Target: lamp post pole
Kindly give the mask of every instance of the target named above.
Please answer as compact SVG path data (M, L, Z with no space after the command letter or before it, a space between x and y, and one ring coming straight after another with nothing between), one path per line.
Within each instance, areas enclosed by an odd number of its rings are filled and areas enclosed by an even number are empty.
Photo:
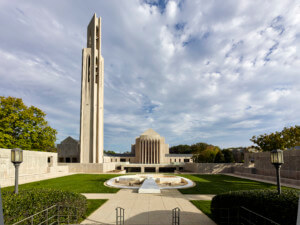
M274 166L276 169L277 185L278 195L282 194L281 193L280 176L280 168L283 163L284 163L283 156L283 151L279 149L271 151L270 155L271 157L271 162Z
M280 195L281 194L281 190L280 175L280 170L281 164L276 164L274 165L276 169L277 182L277 186L278 194Z
M19 171L19 167L21 163L14 163L15 169L15 192L14 190L15 194L18 194L18 185Z
M18 183L19 171L19 167L23 160L23 152L22 150L18 148L15 148L11 150L11 162L14 164L15 168L15 194L18 194Z

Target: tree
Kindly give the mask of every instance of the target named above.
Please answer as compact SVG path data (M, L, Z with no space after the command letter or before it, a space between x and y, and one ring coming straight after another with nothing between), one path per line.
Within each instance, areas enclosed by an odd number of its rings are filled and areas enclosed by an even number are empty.
M214 162L217 163L224 163L225 161L224 156L222 152L223 151L219 151L216 155Z
M172 146L170 149L170 154L190 154L192 153L191 146L187 145L179 145L175 146Z
M105 154L114 155L116 154L116 152L112 150L104 150L104 152Z
M191 146L191 147L193 150L193 161L199 163L213 163L217 154L220 150L220 148L216 146L207 144L205 143L198 143Z
M9 149L17 147L22 149L31 150L40 150L51 151L55 148L55 144L57 131L49 126L47 121L45 119L46 114L41 110L33 106L27 107L20 98L8 97L6 98L0 95L0 148L7 148Z
M276 149L280 149L284 150L288 148L293 148L299 144L300 142L300 126L296 126L294 127L288 127L290 128L285 127L281 132L278 132L278 131L274 133L261 135L257 136L253 136L250 140L256 144L264 151L271 151Z
M230 163L234 162L234 159L232 151L231 151L227 149L223 150L222 151L222 152L224 156L224 162L226 163Z

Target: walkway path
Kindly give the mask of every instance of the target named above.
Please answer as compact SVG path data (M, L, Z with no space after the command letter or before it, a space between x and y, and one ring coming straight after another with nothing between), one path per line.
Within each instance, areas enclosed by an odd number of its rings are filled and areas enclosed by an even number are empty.
M125 225L172 225L172 209L178 207L181 209L180 225L215 225L215 223L192 204L188 200L208 200L212 198L212 195L183 195L177 190L164 190L159 194L138 194L137 190L121 189L117 194L83 194L90 199L109 199L108 201L93 213L84 221L80 224L116 224L116 214L115 207L121 207L125 209Z

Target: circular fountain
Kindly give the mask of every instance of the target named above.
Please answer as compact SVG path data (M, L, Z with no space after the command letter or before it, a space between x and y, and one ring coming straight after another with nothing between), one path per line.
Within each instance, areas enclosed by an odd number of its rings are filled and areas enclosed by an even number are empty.
M119 188L134 189L138 189L138 193L160 193L160 189L174 189L189 188L194 186L194 182L186 178L178 176L171 175L153 174L139 174L141 175L135 174L137 175L128 175L116 177L109 180L105 182L105 185L111 187Z

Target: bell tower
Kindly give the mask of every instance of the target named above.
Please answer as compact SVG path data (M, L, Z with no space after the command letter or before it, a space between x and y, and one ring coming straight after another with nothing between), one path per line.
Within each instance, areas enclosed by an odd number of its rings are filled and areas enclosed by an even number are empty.
M94 14L87 28L87 48L82 49L82 66L81 93L80 138L80 163L103 163L103 146L104 142L103 137L103 112L104 90L104 60L101 54L101 17L97 18L95 13Z

